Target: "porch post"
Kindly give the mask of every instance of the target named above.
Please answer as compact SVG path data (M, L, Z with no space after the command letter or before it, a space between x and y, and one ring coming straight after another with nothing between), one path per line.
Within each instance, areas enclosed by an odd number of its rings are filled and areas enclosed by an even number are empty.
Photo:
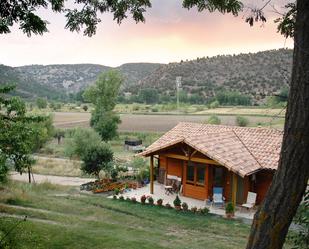
M153 155L151 155L150 160L150 194L153 194L154 192L154 170L153 159Z
M232 202L234 206L235 208L236 206L237 190L237 179L238 179L236 174L234 172L233 174L233 179L232 194Z

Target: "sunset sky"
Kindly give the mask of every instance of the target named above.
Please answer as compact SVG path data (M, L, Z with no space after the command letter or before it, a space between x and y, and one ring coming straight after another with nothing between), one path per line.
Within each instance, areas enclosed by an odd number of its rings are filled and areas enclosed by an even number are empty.
M272 21L277 16L270 9L265 13L269 20L262 28L259 23L252 28L245 22L243 13L236 18L232 16L205 12L199 13L195 10L182 9L181 0L152 0L152 8L146 12L146 23L135 24L130 18L125 20L120 26L112 20L112 14L104 14L97 30L97 34L91 38L64 29L66 19L60 14L56 14L44 9L39 11L39 15L50 22L48 26L49 32L41 36L33 36L29 38L20 31L17 26L13 28L11 34L0 35L0 63L5 65L16 66L32 64L58 64L81 63L94 63L111 66L117 66L130 62L157 62L166 63L206 56L212 56L220 54L234 54L251 52L288 47L292 48L292 41L286 39L276 32L276 25ZM279 8L287 1L272 1ZM265 1L251 1L263 5Z

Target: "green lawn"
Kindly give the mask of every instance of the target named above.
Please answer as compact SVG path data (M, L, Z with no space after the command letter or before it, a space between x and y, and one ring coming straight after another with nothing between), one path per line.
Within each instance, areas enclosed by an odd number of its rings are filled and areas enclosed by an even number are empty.
M144 248L208 248L215 249L244 248L249 231L249 226L238 221L232 221L210 215L191 214L153 206L144 206L140 204L134 204L130 202L108 199L101 195L80 194L77 189L52 185L48 183L33 185L29 185L25 183L13 182L0 186L0 213L12 214L21 216L25 215L29 217L27 221L20 224L9 236L15 241L13 248ZM3 217L0 220L0 230L9 230L19 219Z

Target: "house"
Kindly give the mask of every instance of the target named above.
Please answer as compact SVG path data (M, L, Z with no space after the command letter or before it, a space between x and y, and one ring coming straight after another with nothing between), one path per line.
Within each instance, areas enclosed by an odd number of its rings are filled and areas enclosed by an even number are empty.
M235 204L241 204L245 202L249 191L257 193L257 205L263 200L270 185L275 171L277 169L283 136L283 132L273 129L240 127L191 123L182 122L161 137L140 154L145 157L150 157L150 192L153 193L154 169L154 159L157 159L156 178L159 183L165 184L167 176L176 176L181 179L182 189L182 195L202 200L212 198L214 186L223 188L223 195L226 201L231 201Z

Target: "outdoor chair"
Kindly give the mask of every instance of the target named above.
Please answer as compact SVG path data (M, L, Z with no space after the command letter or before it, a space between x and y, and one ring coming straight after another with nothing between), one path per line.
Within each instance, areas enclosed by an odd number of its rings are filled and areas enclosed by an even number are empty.
M250 209L254 207L256 202L257 194L253 192L248 192L247 199L246 203L241 205L243 206L241 207L245 207L246 209Z
M213 190L213 196L212 205L222 205L223 207L224 203L223 190L223 188L219 187L214 187Z

